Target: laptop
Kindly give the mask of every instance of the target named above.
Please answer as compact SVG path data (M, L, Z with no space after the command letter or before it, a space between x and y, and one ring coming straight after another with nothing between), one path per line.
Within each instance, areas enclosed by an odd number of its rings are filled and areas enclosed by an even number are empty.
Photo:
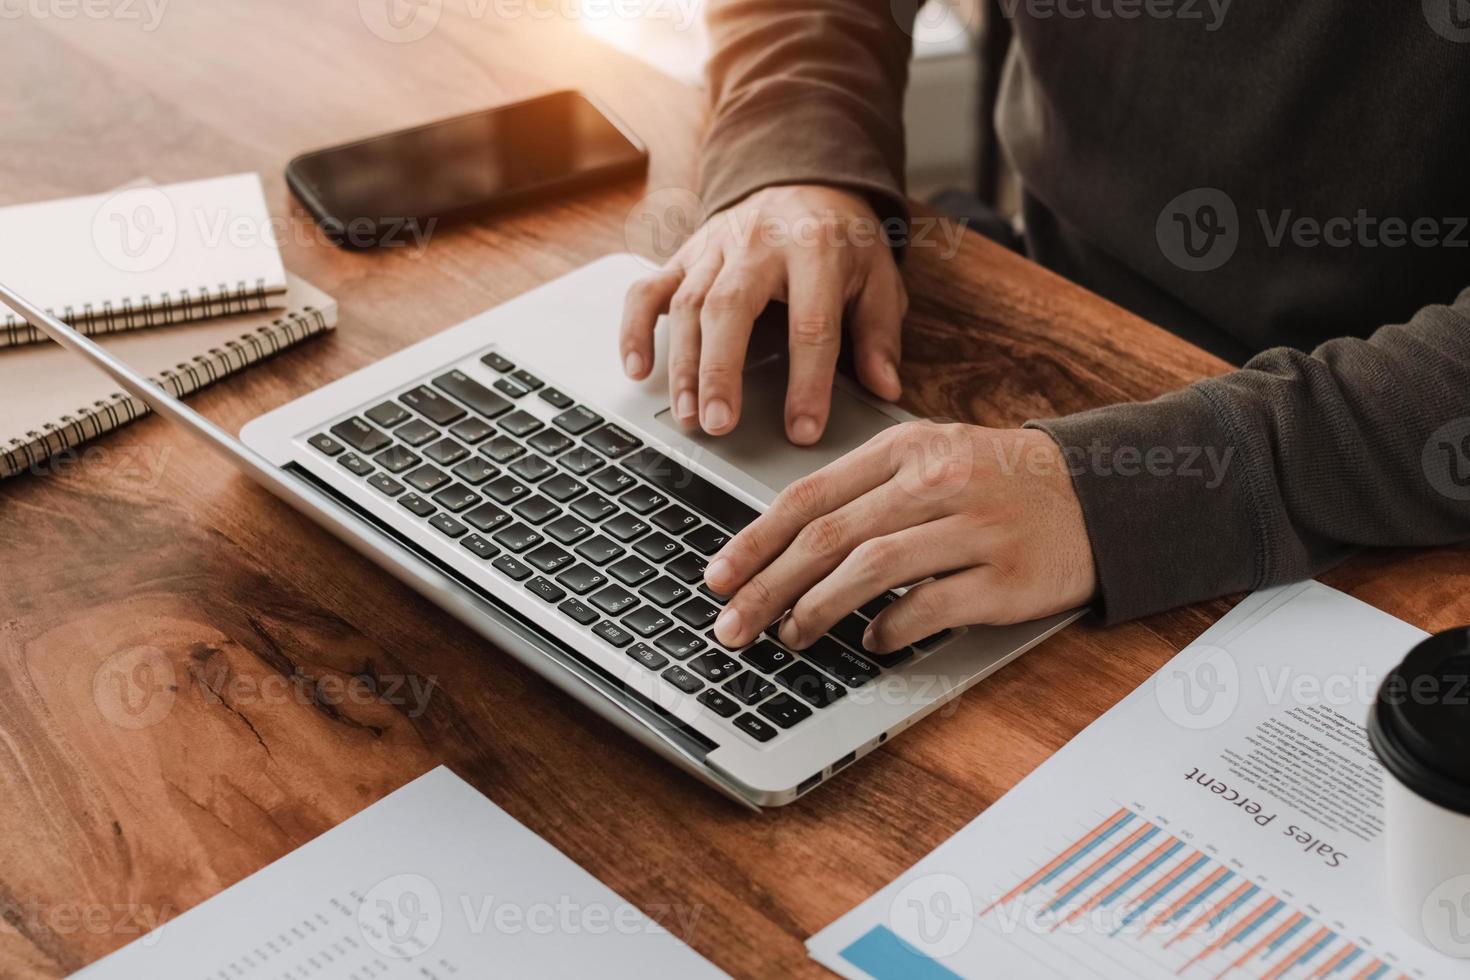
M606 257L252 420L236 439L154 386L96 345L0 285L0 298L55 340L92 361L159 413L188 428L244 473L651 750L728 796L751 807L780 806L798 798L1078 617L1079 610L1020 625L954 629L881 659L861 648L863 628L896 594L877 595L805 652L786 649L768 632L746 648L726 649L711 632L723 599L703 586L702 572L710 556L768 505L783 487L910 416L838 377L828 431L816 447L794 447L784 437L785 344L754 342L745 375L744 415L735 432L717 439L684 430L673 420L663 376L632 383L618 370L618 321L626 289L648 269L631 254Z

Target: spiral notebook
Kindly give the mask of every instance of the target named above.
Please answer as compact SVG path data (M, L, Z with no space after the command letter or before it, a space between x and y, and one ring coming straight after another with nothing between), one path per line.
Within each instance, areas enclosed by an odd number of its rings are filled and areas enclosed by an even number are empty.
M150 412L138 398L117 390L115 382L87 361L49 342L0 352L0 479L27 471L46 472L49 459ZM338 309L334 299L303 280L288 275L288 288L282 295L284 309L232 315L199 322L109 336L103 345L177 397L184 397L306 339L334 328Z
M0 271L4 281L86 335L179 323L284 306L286 276L258 175L247 173L171 185L134 185L104 194L0 208ZM44 336L0 303L0 348L39 342Z

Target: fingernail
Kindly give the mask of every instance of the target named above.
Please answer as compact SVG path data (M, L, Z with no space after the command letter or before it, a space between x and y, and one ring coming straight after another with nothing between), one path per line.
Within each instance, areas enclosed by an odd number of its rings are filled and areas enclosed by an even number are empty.
M794 441L803 444L809 444L817 441L820 435L820 430L817 422L813 417L804 415L796 418L792 424L792 436Z
M717 430L722 429L729 425L731 418L730 408L724 400L716 398L709 401L704 408L703 423L706 430Z
M729 574L731 566L727 559L717 558L706 567L704 575L705 582L714 588L725 580Z
M723 644L733 645L737 641L740 622L740 615L734 607L726 607L718 616L714 625L714 631Z
M789 646L794 647L798 645L801 638L800 633L794 621L793 617L788 616L781 625L778 634L782 642Z
M685 390L679 393L676 402L676 415L682 419L691 419L697 415L697 405L695 396L692 391Z
M629 352L624 359L624 365L625 373L629 378L636 379L642 376L644 365L644 361L642 355L636 352Z

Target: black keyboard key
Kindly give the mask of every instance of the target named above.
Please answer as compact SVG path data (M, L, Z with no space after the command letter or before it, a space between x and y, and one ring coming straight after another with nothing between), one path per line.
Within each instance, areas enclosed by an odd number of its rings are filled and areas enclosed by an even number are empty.
M595 474L588 482L596 488L610 496L616 496L633 486L637 483L632 476L615 467L608 467Z
M399 504L407 509L417 517L424 517L435 512L436 508L428 501L416 494L410 492L398 498Z
M513 369L515 365L501 354L492 352L485 355L480 359L482 363L499 373L504 373Z
M649 601L668 608L689 597L691 593L688 588L668 576L663 576L639 589L640 594Z
M570 506L572 512L592 522L600 521L616 511L616 506L606 498L596 493L588 493Z
M862 651L862 638L868 624L866 620L854 613L845 617L832 626L828 632L853 649Z
M654 607L648 606L642 606L623 617L623 624L637 635L646 639L654 636L663 631L672 625L672 620Z
M428 523L441 532L452 538L456 538L466 533L467 529L464 524L445 513L441 512L430 518Z
M400 473L421 461L419 456L408 449L395 444L382 451L374 458L376 463L384 469L392 473Z
M585 490L585 486L567 474L559 473L541 483L539 488L542 493L559 502L566 502L576 497Z
M656 571L654 567L636 555L629 555L609 567L608 572L615 578L626 585L635 586L653 576Z
M850 687L858 687L881 675L879 668L861 656L845 648L824 635L802 654L804 658Z
M545 429L527 440L528 446L547 456L555 456L573 445L572 440L562 433L554 429Z
M473 417L468 417L449 428L450 434L464 442L475 445L492 435L495 430L486 422L479 418Z
M951 635L953 631L949 629L945 629L919 640L912 645L919 649L927 651L936 647L944 641Z
M643 538L634 547L635 552L652 562L661 563L678 554L682 549L678 542L661 533L654 533Z
M522 410L518 410L500 420L499 424L502 429L514 436L523 437L543 428L543 423L532 415Z
M703 581L704 572L708 563L705 559L692 552L685 552L677 558L667 564L666 568L668 572L688 584L696 584Z
M693 693L699 691L703 685L697 678L680 666L676 665L668 668L661 676L672 685L685 693Z
M509 475L503 475L485 486L484 490L487 496L503 504L511 503L525 497L529 492L529 487Z
M582 437L584 443L603 455L614 459L622 456L641 446L643 442L616 425L610 423Z
M625 554L625 549L601 535L596 535L578 545L575 550L584 559L595 564L602 565L615 560Z
M473 457L462 462L453 468L451 472L456 477L471 485L477 486L499 473L498 468L486 461L478 457Z
M391 438L364 420L355 416L344 420L331 427L330 431L339 440L360 453L373 454L384 448L392 442Z
M540 533L520 523L514 523L493 534L494 540L502 546L513 552L520 553L541 543L544 539Z
M717 607L700 597L695 596L673 610L675 616L693 629L701 630L714 621L719 611Z
M544 386L544 382L524 369L514 371L511 375L512 378L529 390L534 391Z
M776 686L751 670L739 674L724 684L724 690L746 705L755 704L776 692Z
M812 715L811 709L800 701L784 693L778 693L759 705L756 711L782 728L789 729Z
M437 425L447 425L465 416L467 412L458 405L426 386L421 385L402 394L400 400L418 413Z
M508 467L511 472L528 482L537 482L555 471L555 466L538 456L528 455L513 463Z
M552 421L555 426L574 436L578 435L598 425L603 421L602 417L583 406L578 405L556 416Z
M774 679L807 702L817 707L826 707L844 697L847 690L839 683L826 676L804 661L797 661L778 673Z
M772 674L788 666L796 660L795 654L781 648L767 640L760 640L741 654L741 658L763 673Z
M492 562L491 566L514 580L519 581L526 579L532 574L531 568L508 554L499 557Z
M697 700L720 716L727 718L732 716L739 711L739 706L735 701L713 688L709 688L699 694Z
M715 555L729 540L731 535L715 526L706 524L689 533L684 536L684 543L706 556Z
M438 437L439 431L422 420L415 418L404 424L395 431L396 437L407 445L415 447L420 446Z
M735 718L732 724L759 742L766 742L777 736L777 730L752 714L746 713Z
M525 583L525 587L534 594L546 601L554 603L559 602L566 597L566 591L550 581L540 576L536 576Z
M658 527L672 534L681 534L699 525L699 518L689 511L677 505L671 505L656 513L652 518L652 522Z
M740 665L721 650L711 650L688 661L689 668L714 684L733 677L740 669Z
M409 418L409 413L400 405L391 401L385 401L364 413L370 421L385 429L391 429Z
M664 454L650 448L644 448L630 455L621 462L624 467L674 498L698 510L715 523L732 533L741 530L758 516L758 512Z
M493 382L493 387L510 399L518 399L528 394L530 390L508 377L502 377Z
M449 476L430 464L425 463L405 475L403 480L421 492L431 492L451 481Z
M500 527L510 521L510 515L491 503L487 502L464 514L462 519L479 530L488 532Z
M576 598L569 598L558 606L559 610L581 625L587 625L595 621L598 617L597 612Z
M632 634L617 624L609 620L603 620L592 626L591 631L615 647L623 647L632 642L633 638Z
M379 472L368 478L368 484L389 497L396 496L405 489L401 483L384 473Z
M374 472L374 468L370 463L354 453L349 452L339 457L337 462L356 476L362 477Z
M481 495L458 483L453 483L433 495L433 501L441 507L454 513L458 513L481 502Z
M335 456L343 452L344 448L342 444L325 433L317 433L307 439L309 445L328 456Z
M480 452L495 462L503 464L524 454L527 450L523 446L508 436L499 435L480 448Z
M501 553L500 549L488 540L477 534L471 533L460 541L461 545L481 559L490 559Z
M548 499L539 495L535 495L525 499L512 508L516 515L533 524L541 524L562 513L559 507Z
M609 615L619 615L638 603L636 597L621 586L612 583L590 597L590 602L605 613Z
M604 523L602 528L605 533L622 542L632 541L650 530L650 526L634 515L625 512L617 515Z
M575 475L581 476L592 472L603 466L603 459L588 449L579 446L573 448L558 458L560 465Z
M697 587L699 592L719 605L725 605L732 596L714 592L707 585L701 584Z
M874 619L885 609L900 597L894 592L885 592L859 607L859 612L870 620Z
M659 653L644 643L639 642L627 650L628 655L650 670L659 670L669 664L668 658Z
M554 543L546 543L526 554L524 560L529 564L541 571L547 573L551 573L571 563L573 559L571 555Z
M706 642L698 635L693 633L684 627L678 626L663 635L654 643L658 648L675 659L682 660L698 652L707 646Z
M564 570L558 577L558 581L579 595L583 595L606 584L608 580L604 574L588 565L578 563Z
M591 533L591 526L587 523L572 515L564 515L547 525L544 531L553 539L564 544L571 544L582 539Z
M510 402L496 394L486 387L458 370L453 370L433 379L433 385L467 405L478 414L487 418L494 418L506 412L512 407Z
M565 409L569 407L573 404L573 399L569 396L555 388L548 387L544 389L539 393L539 397L556 408L561 409Z
M667 496L647 486L637 486L623 495L621 503L638 514L646 515L667 505L669 501Z
M450 466L466 457L470 451L453 439L446 438L438 441L424 449L424 455L435 462L443 466Z

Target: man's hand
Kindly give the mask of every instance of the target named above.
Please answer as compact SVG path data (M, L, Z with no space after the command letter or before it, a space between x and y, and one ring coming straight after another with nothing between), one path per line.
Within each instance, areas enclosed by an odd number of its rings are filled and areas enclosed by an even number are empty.
M1063 454L1044 431L997 430L968 425L916 422L893 427L827 467L787 487L767 512L728 542L706 569L706 583L716 592L733 596L714 624L718 639L732 647L748 642L790 609L778 633L782 642L798 650L810 645L838 620L888 589L923 581L880 614L868 628L863 645L875 653L889 653L950 626L1026 621L1086 604L1096 592L1096 575L1088 534Z
M900 325L908 304L904 287L875 213L862 197L829 186L797 185L766 188L708 220L659 273L632 286L626 299L619 349L627 377L642 381L653 368L653 333L658 316L669 313L669 386L674 416L685 426L701 425L712 436L733 430L740 417L744 360L754 321L771 300L789 304L790 377L784 418L789 439L802 446L816 442L825 429L845 313L851 329L858 379L881 399L899 398Z

